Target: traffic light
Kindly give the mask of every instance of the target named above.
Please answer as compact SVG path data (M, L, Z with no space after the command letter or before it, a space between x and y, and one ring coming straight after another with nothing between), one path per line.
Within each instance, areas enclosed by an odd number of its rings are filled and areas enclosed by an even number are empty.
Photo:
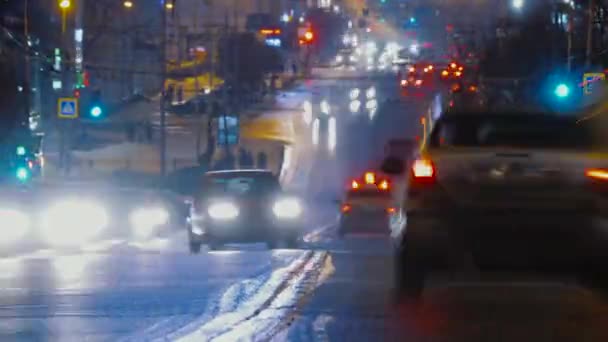
M16 170L15 177L16 175L17 180L21 182L25 182L29 180L30 176L30 171L27 167L23 166L19 166Z
M101 93L98 89L91 94L91 98L89 103L88 112L88 116L93 119L99 119L103 117L105 113L105 108L102 101L101 97Z
M99 105L93 105L90 110L90 116L94 118L98 118L102 116L103 114L103 110L101 106Z
M27 150L25 146L18 145L16 149L16 154L19 156L25 156L27 152Z
M569 96L570 94L570 88L567 84L563 83L560 83L555 87L554 92L555 96L556 96L559 98L565 98Z

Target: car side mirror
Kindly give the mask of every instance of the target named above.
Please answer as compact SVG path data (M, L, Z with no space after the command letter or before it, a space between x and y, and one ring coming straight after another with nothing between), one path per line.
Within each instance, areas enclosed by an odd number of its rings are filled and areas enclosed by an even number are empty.
M404 173L405 171L405 161L399 158L393 157L387 157L383 162L381 166L381 170L385 173L391 175L400 175Z

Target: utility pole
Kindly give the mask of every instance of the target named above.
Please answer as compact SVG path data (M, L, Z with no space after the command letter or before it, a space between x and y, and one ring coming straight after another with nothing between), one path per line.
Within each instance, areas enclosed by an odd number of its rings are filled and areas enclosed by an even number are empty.
M229 108L228 79L227 74L228 76L228 63L223 63L223 73L224 77L223 94L223 104L222 109L223 111L222 118L224 130L224 143L226 155L226 158L230 152L230 149L228 141L229 136L228 127L227 113ZM229 41L229 36L230 32L229 29L228 14L226 11L225 15L224 26L224 44L223 49L225 52L229 51L230 44Z
M595 0L589 0L588 5L588 17L587 26L586 55L585 68L591 68L591 62L593 35L594 9L595 7Z
M160 114L160 173L163 178L166 174L166 116L165 107L166 91L165 87L166 79L166 66L167 24L167 18L166 14L167 10L163 1L161 4L161 43L160 60L161 88L161 92L159 108Z
M572 70L572 48L573 42L572 40L573 36L573 32L574 26L572 22L572 15L573 11L569 9L568 17L568 21L567 42L567 70L569 74Z
M31 83L30 58L30 48L29 25L29 0L24 0L24 30L25 42L24 65L24 77L25 83L23 88L24 90L24 103L25 117L23 118L25 122L29 122L31 106L30 102L30 96L32 88Z

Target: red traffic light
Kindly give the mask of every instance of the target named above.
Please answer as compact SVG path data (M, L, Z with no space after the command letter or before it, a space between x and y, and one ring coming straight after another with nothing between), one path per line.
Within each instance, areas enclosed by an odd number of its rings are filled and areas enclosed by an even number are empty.
M80 90L76 89L75 91L74 89L73 95L75 98L79 98L81 94Z

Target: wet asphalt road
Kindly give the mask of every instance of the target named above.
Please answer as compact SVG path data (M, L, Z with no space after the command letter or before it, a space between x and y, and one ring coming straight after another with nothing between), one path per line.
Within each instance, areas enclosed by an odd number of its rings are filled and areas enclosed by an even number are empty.
M185 234L178 233L168 238L138 242L121 240L106 241L72 250L51 249L0 259L0 341L142 341L146 340L225 341L249 340L340 341L608 341L608 305L602 297L566 280L522 279L512 274L495 281L450 281L437 277L429 283L422 304L398 303L392 299L392 261L389 242L383 237L354 237L339 241L335 234L335 220L327 201L324 211L307 229L301 249L268 251L262 246L232 246L223 251L188 255ZM393 86L394 77L384 79L316 80L305 84L313 94L313 107L324 99L331 105L330 115L336 118L336 147L329 151L321 138L315 151L312 172L307 176L308 188L322 201L338 196L346 180L361 171L376 166L385 141L390 136L412 137L420 134L420 116L427 107L424 99L400 99ZM362 110L352 114L350 109L352 89L358 89ZM365 104L375 99L378 106L371 115ZM327 136L327 126L321 125L321 137ZM375 95L367 99L367 90L374 88ZM321 119L327 115L315 112Z

